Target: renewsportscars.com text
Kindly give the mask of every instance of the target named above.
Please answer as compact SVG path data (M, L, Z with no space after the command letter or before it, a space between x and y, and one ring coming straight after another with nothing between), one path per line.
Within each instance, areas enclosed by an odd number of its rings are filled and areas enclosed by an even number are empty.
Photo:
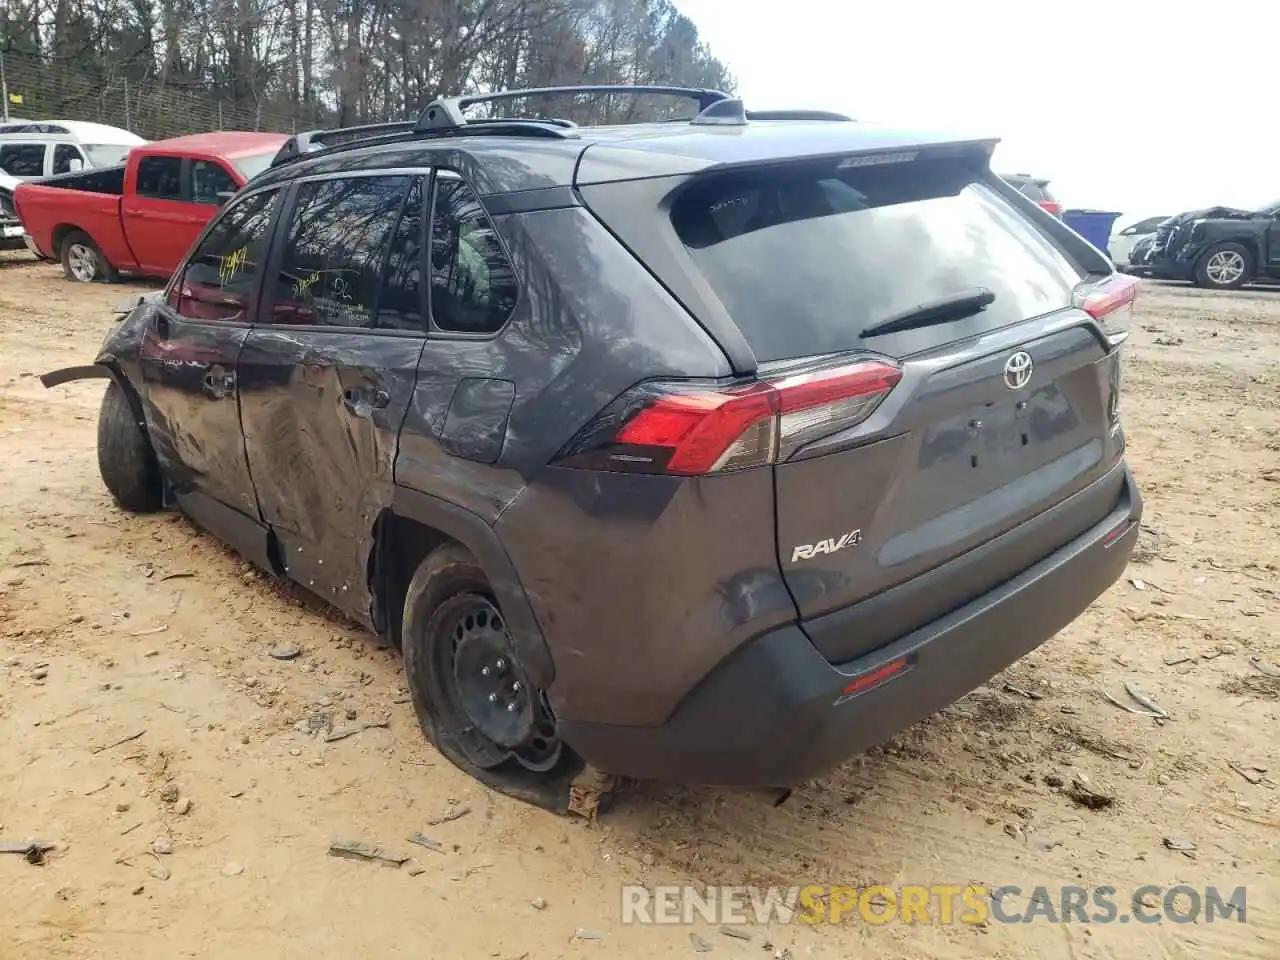
M626 886L622 888L622 922L638 924L688 924L700 921L719 924L807 923L812 925L858 922L880 925L897 922L914 924L1061 923L1099 924L1120 923L1197 923L1225 919L1246 923L1246 888L1236 887L1227 892L1214 887L1144 885L1123 891L1111 885L1020 888L1016 885L931 885L878 886L814 885L784 887L714 886Z

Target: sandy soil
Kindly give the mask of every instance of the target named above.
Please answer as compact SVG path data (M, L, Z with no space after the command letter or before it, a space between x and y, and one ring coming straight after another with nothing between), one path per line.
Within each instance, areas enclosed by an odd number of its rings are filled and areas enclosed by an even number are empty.
M759 796L645 786L596 824L564 820L489 793L451 767L421 741L393 650L262 579L178 517L127 517L112 506L95 471L95 422L101 382L44 390L34 377L45 370L91 359L127 286L73 286L56 269L15 257L0 268L0 841L57 842L43 867L0 854L0 957L446 957L450 958L687 957L709 945L715 955L819 957L1272 958L1280 937L1280 740L1276 717L1280 686L1249 662L1280 663L1280 372L1280 294L1257 292L1223 297L1150 284L1144 293L1125 399L1132 462L1147 499L1147 535L1130 574L1064 633L963 702L796 794L777 810ZM772 925L738 941L711 927L622 925L619 888L626 883L830 883L1115 885L1120 903L1140 884L1247 887L1247 922L1080 925ZM1102 687L1124 698L1123 680L1134 681L1173 716L1167 723L1128 713L1099 697ZM399 869L326 855L330 842L351 839L414 858ZM1115 803L1098 811L1076 804L1064 790L1077 772L1114 791ZM385 718L390 724L332 742L306 733L310 720L327 730ZM280 663L266 653L274 643L299 644L302 656ZM405 842L417 830L440 841L438 853ZM1195 851L1167 850L1165 838L1192 840Z

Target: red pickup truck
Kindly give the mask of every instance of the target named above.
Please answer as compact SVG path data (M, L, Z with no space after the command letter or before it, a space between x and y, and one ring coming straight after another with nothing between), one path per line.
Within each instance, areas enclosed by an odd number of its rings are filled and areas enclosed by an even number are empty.
M61 261L67 278L81 282L113 281L120 272L167 278L221 205L255 175L265 170L287 138L285 134L246 132L214 132L154 142L132 149L123 165L25 183L16 188L13 199L33 253L44 259Z

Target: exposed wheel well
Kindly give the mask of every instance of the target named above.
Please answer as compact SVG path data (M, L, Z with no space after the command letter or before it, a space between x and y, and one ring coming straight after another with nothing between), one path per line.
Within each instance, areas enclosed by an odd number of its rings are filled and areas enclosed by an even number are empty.
M374 529L374 546L370 553L369 570L371 593L374 599L374 626L379 634L396 646L400 645L404 604L409 584L422 561L440 545L458 542L441 531L386 509L377 518Z
M63 224L58 226L53 230L51 238L53 249L50 253L53 258L57 259L61 258L62 252L62 247L65 240L70 234L77 232L83 232L88 236L87 232L74 225L68 224Z
M107 367L112 372L112 378L122 389L137 423L151 442L140 396L137 390L116 361L105 361L102 365Z

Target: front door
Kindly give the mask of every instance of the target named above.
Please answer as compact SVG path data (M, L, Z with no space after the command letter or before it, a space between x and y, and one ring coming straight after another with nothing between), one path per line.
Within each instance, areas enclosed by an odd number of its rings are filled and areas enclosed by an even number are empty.
M398 433L412 394L425 334L419 313L424 179L406 174L300 181L265 284L258 322L250 333L239 358L241 413L248 459L263 517L276 536L283 566L292 579L352 615L367 621L370 609L367 566L376 517L390 503Z
M274 211L278 202L278 190L245 195L230 206L196 249L182 275L173 283L165 302L157 307L142 340L139 356L145 404L156 452L178 498L202 508L210 500L253 522L259 517L241 434L236 366L248 333Z
M149 274L166 277L181 260L207 224L214 209L211 204L194 202L191 184L191 162L178 156L156 155L143 156L136 166L136 177L133 191L127 190L121 204L127 239L140 267Z

